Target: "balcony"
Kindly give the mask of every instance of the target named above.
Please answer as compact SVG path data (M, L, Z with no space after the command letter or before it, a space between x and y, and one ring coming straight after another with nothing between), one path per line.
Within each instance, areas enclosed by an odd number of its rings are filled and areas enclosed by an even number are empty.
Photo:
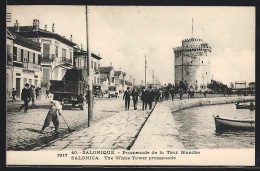
M36 64L32 63L28 63L30 62L26 63L23 63L23 70L34 71L41 71L41 65Z
M46 54L48 55L45 54L41 60L43 62L51 62L55 60L56 56L55 54Z
M70 59L65 57L61 57L61 62L66 63L71 63L72 65L72 59Z

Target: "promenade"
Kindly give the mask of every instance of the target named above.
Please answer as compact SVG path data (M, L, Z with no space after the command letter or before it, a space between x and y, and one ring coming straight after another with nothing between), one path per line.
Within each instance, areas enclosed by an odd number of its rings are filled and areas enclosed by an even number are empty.
M177 130L176 125L171 113L173 111L203 105L208 105L254 100L255 96L241 96L225 97L220 97L201 98L189 99L186 98L182 100L174 99L174 102L170 101L166 101L157 104L153 111L149 110L141 110L141 102L139 102L137 110L133 110L132 101L131 102L130 111L124 111L124 101L120 98L104 98L96 99L94 110L94 122L91 127L87 127L87 110L83 111L77 108L72 108L66 105L63 114L71 128L76 128L75 132L69 133L63 120L60 117L60 129L61 133L57 136L53 133L54 130L53 125L46 129L47 134L40 134L39 132L42 126L45 117L50 106L49 99L44 99L40 102L38 102L36 107L30 107L28 113L17 112L17 108L21 105L22 101L18 102L8 103L7 110L7 144L8 150L56 150L79 149L155 149L164 149L174 148L183 149L183 145L178 138L179 134Z
M230 103L251 101L255 100L255 96L237 96L235 97L227 97L205 98L200 98L180 100L174 100L174 102L170 101L166 101L157 104L155 109L150 116L139 135L136 141L130 150L147 149L185 149L179 137L179 133L176 126L175 122L172 116L172 112L183 109L191 107L206 105L225 104Z

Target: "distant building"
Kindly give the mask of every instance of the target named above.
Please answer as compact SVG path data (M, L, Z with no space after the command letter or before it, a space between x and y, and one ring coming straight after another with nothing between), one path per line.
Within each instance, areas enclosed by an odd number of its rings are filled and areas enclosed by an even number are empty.
M36 87L40 85L40 81L42 77L41 64L40 66L41 54L41 48L40 43L32 41L33 40L28 39L20 34L19 30L19 26L16 21L15 27L11 28L7 28L7 51L6 80L6 93L10 98L12 87L16 89L17 96L20 97L21 91L25 83L36 86Z
M179 84L181 81L189 86L193 85L192 86L197 90L211 82L211 46L209 46L209 44L198 38L188 38L190 39L186 39L182 40L182 46L174 48L175 66L175 83Z
M114 74L115 81L115 85L117 85L120 91L122 91L126 90L126 86L124 85L126 85L125 81L126 73L125 73L121 71L115 71Z
M53 23L51 32L47 30L47 25L45 25L44 29L41 30L39 20L35 19L34 18L32 26L20 26L16 19L15 26L9 28L16 32L19 32L19 34L38 43L40 43L41 47L41 52L42 56L41 63L43 76L42 77L42 86L48 86L50 80L61 80L65 73L67 68L72 68L73 64L73 48L76 44L72 40L72 34L69 40L65 37L55 33L55 26Z
M235 83L235 87L233 88L238 89L246 88L247 86L246 85L246 81L236 81Z
M107 80L108 82L108 86L111 85L115 85L114 70L115 69L111 66L107 66L109 67L102 67L98 68L100 69L100 74L101 80ZM102 82L101 83L102 85Z
M74 47L73 65L74 68L83 69L87 69L87 51L83 50L78 47ZM97 85L101 85L100 78L100 61L102 58L98 56L93 53L91 53L91 61L90 59L92 71L93 77L93 82L94 86Z

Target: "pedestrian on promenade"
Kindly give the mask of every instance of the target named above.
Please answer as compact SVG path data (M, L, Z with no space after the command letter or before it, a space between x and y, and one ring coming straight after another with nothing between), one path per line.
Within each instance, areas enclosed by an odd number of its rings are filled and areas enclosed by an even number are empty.
M30 84L26 83L24 88L22 89L21 98L24 102L24 103L19 109L20 112L24 106L25 109L24 110L24 113L27 113L28 109L28 103L30 102L30 98L29 85Z
M144 87L141 92L141 96L142 106L142 110L146 110L147 108L147 97L145 87Z
M160 88L159 93L159 102L162 103L163 99L163 92Z
M191 98L192 94L191 96L191 89L189 87L188 92L188 99Z
M138 97L139 94L135 87L134 88L132 93L132 97L134 106L134 110L136 110L137 109Z
M59 130L59 122L58 113L60 117L62 112L62 107L60 103L57 101L54 100L50 102L52 105L48 112L48 113L45 119L44 124L40 132L40 133L44 133L44 129L49 126L52 121L55 127L55 133L59 133L58 128Z
M32 101L32 105L35 105L35 89L34 85L31 85L30 89L29 89L31 101Z
M36 99L38 99L40 100L41 89L39 86L35 89Z
M158 89L155 89L154 92L154 99L156 105L159 100L159 93Z
M205 98L206 98L206 95L207 93L205 89L203 93Z
M152 109L152 103L154 99L154 95L152 89L152 87L150 87L147 94L149 95L147 95L148 97L148 103L149 109Z
M127 89L124 93L123 98L124 101L125 99L125 110L129 110L130 102L130 89L128 86Z
M15 88L13 88L12 93L12 101L16 101L16 92Z
M50 93L48 88L46 88L46 98L49 98L49 93Z
M179 90L180 100L182 100L183 91L181 87Z
M172 101L174 100L174 95L175 93L173 87L170 92L171 93Z
M169 93L167 89L165 92L165 100L167 100L168 102L169 98Z
M195 91L192 85L190 87L191 98L195 98L194 95L194 91Z

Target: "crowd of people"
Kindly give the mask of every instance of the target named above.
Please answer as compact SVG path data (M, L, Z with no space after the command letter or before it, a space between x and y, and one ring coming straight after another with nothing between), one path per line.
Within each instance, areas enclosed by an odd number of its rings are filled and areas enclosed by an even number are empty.
M174 88L168 89L157 89L150 87L147 89L146 90L143 86L142 90L140 90L135 87L134 87L132 91L131 91L129 87L128 87L123 96L123 100L125 100L125 109L128 110L129 110L130 106L130 102L131 98L132 97L134 109L135 111L137 108L138 100L139 98L142 102L142 110L152 109L153 103L158 104L156 103L161 103L164 101L168 101L171 94L171 100L173 101L176 94L176 90L175 92ZM180 94L182 97L182 90L180 90Z

